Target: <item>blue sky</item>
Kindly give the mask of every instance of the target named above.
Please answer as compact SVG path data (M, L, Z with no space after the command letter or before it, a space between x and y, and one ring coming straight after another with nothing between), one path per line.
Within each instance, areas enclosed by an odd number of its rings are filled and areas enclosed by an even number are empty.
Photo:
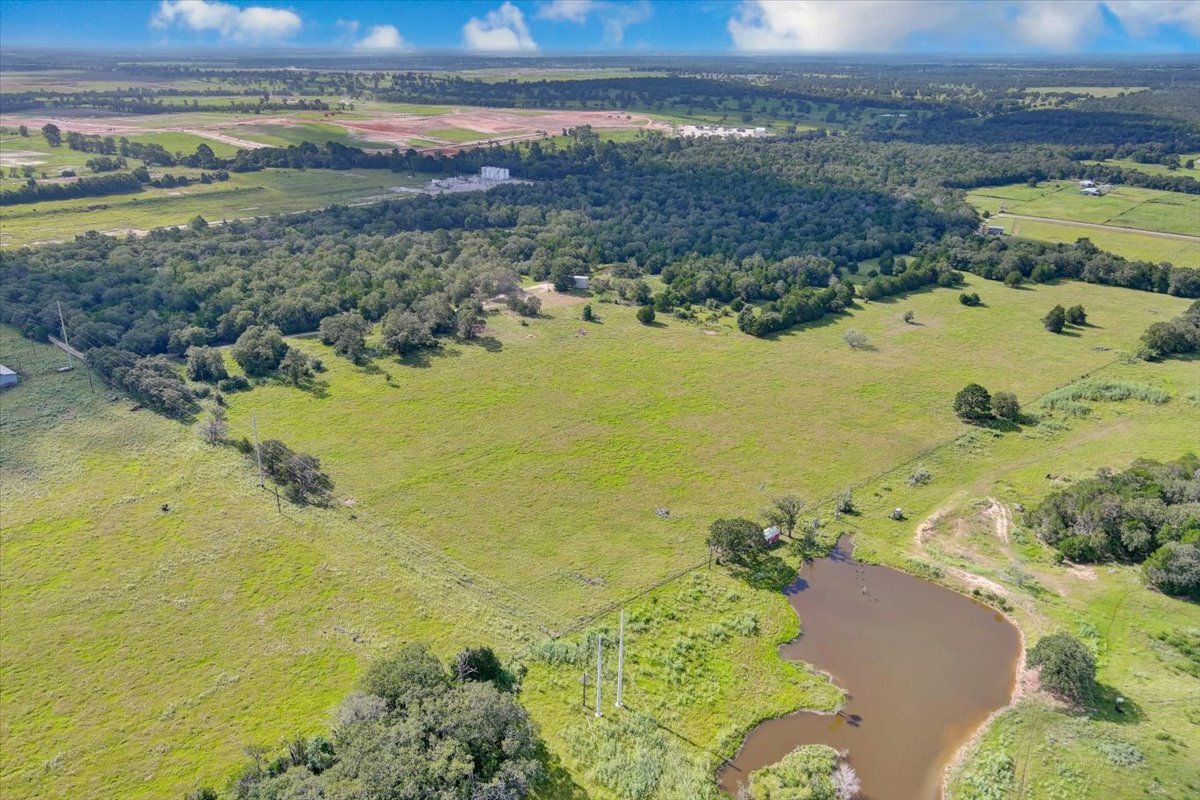
M454 0L393 2L346 0L340 2L249 0L0 0L0 46L127 49L187 47L294 47L402 53L415 50L454 50L502 53L611 52L968 53L1178 53L1200 55L1200 0L733 0Z

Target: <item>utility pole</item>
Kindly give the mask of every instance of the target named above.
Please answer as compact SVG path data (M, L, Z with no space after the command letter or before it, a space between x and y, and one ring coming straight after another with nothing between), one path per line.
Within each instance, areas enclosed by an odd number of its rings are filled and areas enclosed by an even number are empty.
M259 484L260 488L265 486L264 482L262 462L256 423L256 415L252 411L252 427L255 440L255 450L258 472Z
M57 308L60 318L60 329L65 346L64 351L67 357L68 368L74 368L70 351L70 346L60 301L56 301Z
M582 685L581 705L585 710L587 707L587 694L588 674L586 670L582 673L580 681Z
M601 702L601 681L602 659L602 636L598 634L597 641L597 656L596 679L595 712L596 717L602 717Z
M623 661L624 639L625 612L623 608L620 613L619 634L618 663L615 707L619 708L623 708Z

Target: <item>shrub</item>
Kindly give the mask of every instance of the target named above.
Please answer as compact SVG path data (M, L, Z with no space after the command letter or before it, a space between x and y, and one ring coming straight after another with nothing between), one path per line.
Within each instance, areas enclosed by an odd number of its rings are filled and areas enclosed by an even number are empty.
M237 375L221 380L218 384L219 390L223 393L234 393L249 390L251 386L250 382L243 376Z
M959 301L962 305L970 307L981 305L981 299L978 293L967 293L965 292L959 295Z
M928 484L932 479L931 473L923 467L919 467L909 475L907 482L910 487L916 487Z
M976 383L970 383L957 393L954 402L954 411L960 419L971 421L983 420L991 417L992 405L991 396L984 387Z
M1090 651L1077 639L1067 633L1056 633L1042 638L1028 653L1028 662L1031 667L1041 667L1040 680L1042 687L1063 698L1075 702L1082 702L1090 699L1093 692L1096 673L1095 661Z
M1021 407L1014 393L1001 391L995 394L992 398L992 411L997 418L1009 421L1015 422L1020 418L1021 412Z
M1144 572L1147 582L1165 594L1200 600L1200 543L1168 542L1155 551L1144 563Z
M593 322L597 320L597 317L590 303L583 306L582 313L582 320L586 322Z
M655 318L655 311L652 305L643 305L638 307L636 314L637 320L644 325L648 325L654 322Z
M902 318L905 323L910 324L914 323L915 319L915 314L913 311L909 310L904 313Z
M804 745L793 750L777 763L752 772L750 776L750 795L756 800L795 800L800 797L809 800L834 800L838 797L833 780L834 773L837 768L837 754L834 749L825 745Z
M1005 285L1011 288L1018 288L1024 283L1024 277L1020 271L1015 270L1008 272L1004 279Z
M842 337L846 344L855 350L862 349L868 346L869 342L868 337L864 334L856 329L851 328L844 333Z
M1075 305L1066 309L1065 314L1066 323L1077 326L1084 325L1087 320L1087 315L1083 305Z

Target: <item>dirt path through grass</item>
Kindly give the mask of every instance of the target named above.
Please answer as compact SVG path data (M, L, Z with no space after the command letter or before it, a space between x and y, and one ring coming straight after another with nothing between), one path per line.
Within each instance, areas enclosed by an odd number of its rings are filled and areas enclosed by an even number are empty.
M1166 232L1110 224L1094 223L1063 219L1016 214L1009 212L997 213L994 218L1008 217L1017 220L1026 220L1067 225L1086 228L1124 232L1134 232L1154 237L1200 243L1200 236ZM1017 235L1015 227L1012 235Z

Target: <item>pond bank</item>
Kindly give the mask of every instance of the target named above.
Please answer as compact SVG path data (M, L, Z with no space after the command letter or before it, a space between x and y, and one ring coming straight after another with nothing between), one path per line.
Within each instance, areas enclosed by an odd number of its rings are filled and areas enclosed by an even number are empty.
M775 762L801 744L826 744L847 752L863 783L863 794L873 800L940 798L945 770L990 716L1011 703L1023 648L1020 632L1005 616L964 595L891 568L857 563L851 557L849 539L844 536L830 556L807 564L785 593L803 623L802 635L779 649L783 657L807 662L830 675L846 693L846 704L835 714L802 712L763 723L749 734L735 758L718 774L722 789L733 795L755 769Z

